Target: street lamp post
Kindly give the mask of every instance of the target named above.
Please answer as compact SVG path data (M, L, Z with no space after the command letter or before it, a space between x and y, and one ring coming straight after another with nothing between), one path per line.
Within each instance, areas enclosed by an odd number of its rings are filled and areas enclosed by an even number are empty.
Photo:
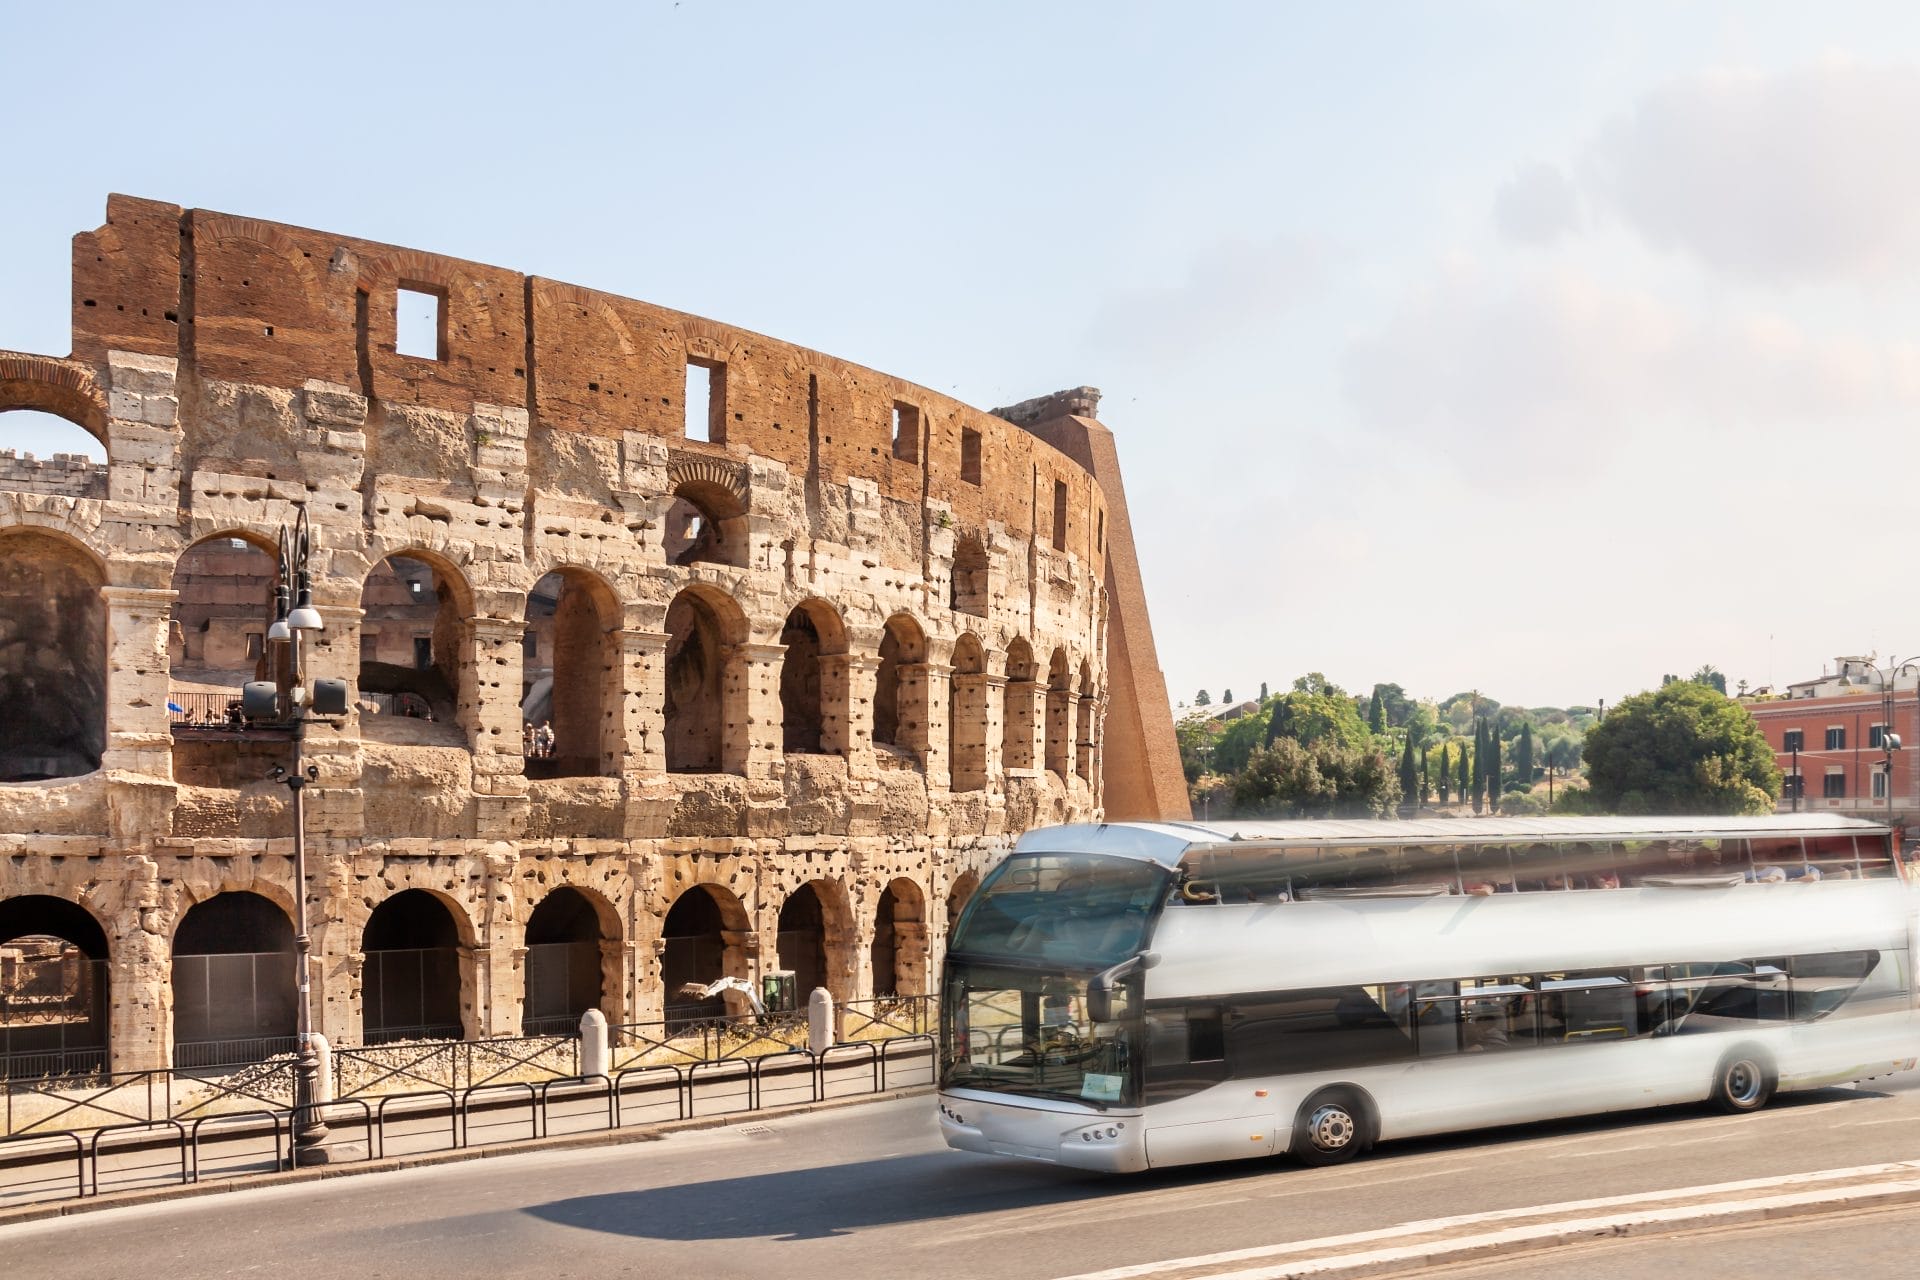
M310 697L303 666L302 635L324 631L324 621L312 601L310 564L311 538L306 511L302 507L293 530L280 529L276 615L267 633L269 641L286 644L287 661L275 680L249 683L243 691L243 710L248 719L288 724L292 738L291 769L275 765L270 776L288 786L291 796L295 890L296 1025L299 1047L294 1070L293 1164L326 1164L328 1129L316 1103L319 1059L313 1036L307 866L305 852L304 788L317 779L318 769L302 760L308 720L340 717L346 713L346 684L338 679L315 680Z
M1883 776L1886 795L1886 818L1888 826L1892 828L1894 817L1894 782L1893 769L1894 753L1902 749L1901 739L1894 730L1895 698L1894 685L1900 672L1920 659L1920 654L1889 664L1882 682L1883 720L1881 732L1881 745L1884 757Z

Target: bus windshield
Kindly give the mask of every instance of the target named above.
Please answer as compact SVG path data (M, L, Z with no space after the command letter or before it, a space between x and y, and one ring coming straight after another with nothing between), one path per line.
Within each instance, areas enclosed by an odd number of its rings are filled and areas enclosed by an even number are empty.
M1133 1049L1141 1029L1136 983L1122 981L1105 1000L1088 1001L1088 980L1019 969L950 961L942 1004L946 1050L940 1086L1057 1098L1100 1105L1137 1105ZM1095 1012L1110 1020L1096 1023Z
M950 951L971 957L1070 969L1103 970L1140 952L1156 908L1165 900L1174 872L1151 862L1103 855L1034 853L1014 855L1002 863L977 891L950 943Z

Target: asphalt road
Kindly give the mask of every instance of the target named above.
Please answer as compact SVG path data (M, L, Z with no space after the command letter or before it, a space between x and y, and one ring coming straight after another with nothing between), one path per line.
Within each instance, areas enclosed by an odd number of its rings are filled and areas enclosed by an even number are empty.
M749 1118L728 1129L673 1134L660 1142L520 1156L222 1195L0 1229L0 1256L7 1274L50 1278L137 1274L143 1280L240 1275L308 1266L355 1277L687 1275L702 1280L742 1277L973 1277L1032 1280L1382 1227L1419 1219L1920 1157L1920 1077L1912 1073L1889 1084L1787 1097L1757 1116L1725 1117L1683 1108L1389 1145L1355 1166L1310 1171L1284 1159L1114 1178L947 1151L939 1140L930 1096L779 1119ZM1829 1264L1846 1260L1859 1235L1839 1230L1813 1251ZM1537 1257L1531 1270L1485 1270L1486 1275L1542 1274ZM1611 1266L1605 1246L1580 1253ZM1696 1275L1732 1270L1695 1263ZM1875 1272L1845 1267L1856 1280Z

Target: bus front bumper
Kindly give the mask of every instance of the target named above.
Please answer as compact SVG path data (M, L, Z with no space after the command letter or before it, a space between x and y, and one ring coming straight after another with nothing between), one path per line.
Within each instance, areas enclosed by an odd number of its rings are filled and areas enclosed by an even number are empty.
M941 1093L939 1099L941 1133L950 1147L977 1153L1032 1160L1101 1172L1133 1172L1146 1169L1144 1125L1139 1115L1021 1106L979 1097Z

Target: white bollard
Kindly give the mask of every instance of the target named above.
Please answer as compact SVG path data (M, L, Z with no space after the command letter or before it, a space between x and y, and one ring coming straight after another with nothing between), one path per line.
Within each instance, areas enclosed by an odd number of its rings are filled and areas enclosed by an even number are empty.
M833 998L825 988L817 987L810 993L808 1015L808 1047L810 1052L817 1056L835 1043Z
M580 1075L587 1077L609 1075L610 1057L607 1019L599 1009L589 1009L582 1016L580 1023Z
M334 1102L334 1077L331 1068L331 1046L324 1036L316 1032L310 1034L309 1040L316 1053L317 1067L313 1100L316 1104Z

